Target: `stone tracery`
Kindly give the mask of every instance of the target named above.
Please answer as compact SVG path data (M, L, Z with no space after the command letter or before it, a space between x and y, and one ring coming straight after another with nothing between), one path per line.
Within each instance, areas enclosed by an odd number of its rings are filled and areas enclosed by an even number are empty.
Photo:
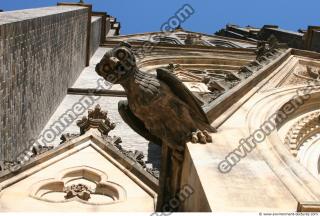
M101 171L90 167L83 166L79 167L75 167L64 170L59 172L56 179L49 179L40 181L32 186L30 196L36 199L48 202L53 202L57 203L61 202L78 201L85 204L98 205L104 205L111 204L124 201L126 198L126 192L123 187L117 184L108 181L107 175Z

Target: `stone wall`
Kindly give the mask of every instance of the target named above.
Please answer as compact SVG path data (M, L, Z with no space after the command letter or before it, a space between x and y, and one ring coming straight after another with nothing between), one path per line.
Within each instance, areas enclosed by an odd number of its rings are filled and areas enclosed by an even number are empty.
M41 130L66 94L68 87L72 85L84 67L86 58L86 49L87 31L88 9L83 7L57 6L52 7L6 12L0 13L0 117L0 160L12 160L29 146L32 138L36 138Z
M303 49L303 34L301 33L289 31L278 28L271 28L266 27L262 28L259 34L260 39L263 40L267 41L271 35L274 35L280 43L285 43L290 47L299 49Z
M90 57L92 57L95 52L98 48L100 44L101 40L101 36L102 22L102 17L92 16L91 21L91 27L90 44Z
M320 52L320 26L309 26L308 29L305 40L306 49L313 51Z

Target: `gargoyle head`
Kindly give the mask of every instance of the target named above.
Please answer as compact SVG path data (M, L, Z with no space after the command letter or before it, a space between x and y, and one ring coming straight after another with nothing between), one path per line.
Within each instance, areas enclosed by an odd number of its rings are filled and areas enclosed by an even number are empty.
M131 45L130 44L125 42L121 42L120 44L111 50L106 53L101 60L100 63L97 64L95 69L98 74L98 75L102 76L105 80L111 83L118 84L127 77L133 74L137 67L136 64L136 60L134 55L131 49Z

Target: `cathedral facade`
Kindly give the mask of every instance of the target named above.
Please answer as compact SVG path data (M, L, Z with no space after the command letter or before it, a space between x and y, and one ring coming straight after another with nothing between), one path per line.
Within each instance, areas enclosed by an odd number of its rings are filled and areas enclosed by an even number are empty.
M320 27L311 26L306 30L291 32L272 25L259 28L230 25L212 35L189 31L179 26L166 32L162 31L128 35L120 35L120 23L108 13L92 11L92 5L81 3L58 3L58 6L0 13L0 211L67 211L100 212L120 211L139 212L172 211L199 212L242 211L277 212L320 211L320 99ZM123 43L130 44L138 69L155 76L158 68L163 68L177 78L193 95L216 132L210 133L212 141L206 144L185 142L178 161L174 161L175 155L158 143L146 139L129 126L118 112L118 103L128 97L121 85L108 82L96 73L96 67L106 53Z

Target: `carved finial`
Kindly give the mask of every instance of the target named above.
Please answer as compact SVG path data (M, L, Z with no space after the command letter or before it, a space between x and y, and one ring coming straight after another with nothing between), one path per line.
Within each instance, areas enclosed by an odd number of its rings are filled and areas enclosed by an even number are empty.
M94 109L95 110L89 110L88 113L88 118L97 119L106 119L107 117L107 113L106 111L102 111L100 106L101 105L97 104Z
M108 134L111 130L115 128L115 124L111 122L109 118L107 117L107 113L106 111L102 111L100 105L98 104L93 110L89 110L88 113L88 118L83 116L82 120L77 120L77 124L80 128L80 133L81 135L87 132L88 130L93 129L98 129L102 135L108 135Z

